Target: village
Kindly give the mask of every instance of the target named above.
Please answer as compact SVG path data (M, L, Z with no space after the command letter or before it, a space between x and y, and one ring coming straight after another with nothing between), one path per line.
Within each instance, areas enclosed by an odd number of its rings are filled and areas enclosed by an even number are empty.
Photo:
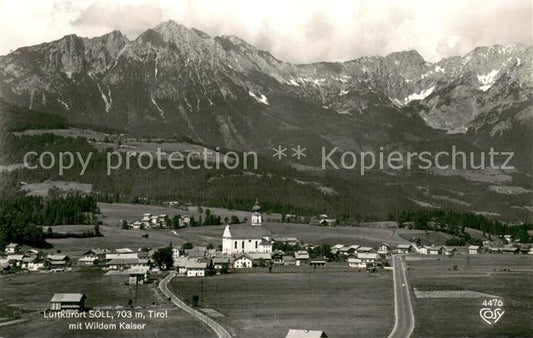
M278 236L269 232L263 225L264 220L259 203L257 200L250 215L250 221L245 224L226 224L221 232L221 245L197 246L190 242L178 247L171 247L172 265L156 264L153 258L157 248L90 248L80 257L74 258L67 252L48 253L14 243L7 245L4 252L0 257L1 274L22 273L68 273L76 269L91 268L100 268L108 275L124 276L125 284L134 285L153 282L155 276L160 277L164 270L175 270L176 276L190 278L234 273L242 270L267 269L269 273L280 267L298 267L325 268L328 264L343 265L352 269L374 272L378 269L391 269L391 255L447 256L464 255L470 256L486 254L526 254L533 255L533 248L519 245L512 242L510 236L504 236L507 244L500 247L484 247L472 245L467 247L431 246L418 245L414 242L394 245L381 243L377 248L353 243L337 244L330 246L303 242L295 237ZM55 294L51 296L49 311L69 310L84 311L85 294ZM169 227L169 218L166 214L154 215L145 212L141 219L128 222L123 220L124 228L133 230L160 229ZM179 217L179 227L186 227L191 221L190 216ZM337 222L322 214L319 221L326 225ZM169 230L174 234L180 230Z

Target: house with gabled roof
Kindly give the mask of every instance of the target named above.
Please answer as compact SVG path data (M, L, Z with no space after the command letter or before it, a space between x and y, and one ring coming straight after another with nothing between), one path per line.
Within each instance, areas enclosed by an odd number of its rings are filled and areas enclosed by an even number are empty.
M234 261L233 263L233 267L238 269L243 268L251 268L253 265L253 259L247 254L241 254L237 256L236 256Z
M69 311L80 312L84 311L85 307L85 303L86 297L84 293L57 293L53 295L53 296L50 302L50 311Z

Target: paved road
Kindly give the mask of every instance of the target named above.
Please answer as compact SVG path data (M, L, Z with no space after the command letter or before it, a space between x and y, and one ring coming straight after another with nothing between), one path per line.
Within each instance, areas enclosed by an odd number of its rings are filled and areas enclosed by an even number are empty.
M196 310L190 307L182 301L176 296L168 289L168 283L171 279L175 277L176 272L172 271L159 282L159 288L164 295L170 298L173 303L178 307L186 312L190 314L207 325L216 333L219 338L232 338L231 334L221 325L203 313Z
M410 294L404 267L403 257L400 255L393 255L394 279L395 309L395 324L393 329L388 338L406 338L410 336L414 328L414 317L411 303Z

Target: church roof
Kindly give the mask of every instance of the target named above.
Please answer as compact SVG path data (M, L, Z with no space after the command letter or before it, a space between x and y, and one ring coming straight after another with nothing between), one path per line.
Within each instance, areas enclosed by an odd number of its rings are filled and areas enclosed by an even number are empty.
M267 229L262 226L240 225L233 225L230 227L231 237L233 239L261 239L264 237L270 237L271 235Z

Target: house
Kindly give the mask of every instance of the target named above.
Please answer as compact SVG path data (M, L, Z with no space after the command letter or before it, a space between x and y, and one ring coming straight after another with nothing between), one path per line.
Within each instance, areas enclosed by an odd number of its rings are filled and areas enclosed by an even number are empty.
M81 293L57 293L53 295L53 296L50 302L50 311L64 311L83 312L85 308L85 302L86 298L85 294Z
M326 338L328 337L324 331L312 330L308 330L290 329L285 338Z
M308 252L303 250L302 250L294 252L294 255L296 263L295 265L297 266L306 265L310 257Z
M60 254L50 254L46 256L45 266L46 266L51 269L59 269L64 268L68 266L70 266L70 259L68 256Z
M427 251L429 255L438 255L442 254L442 247L438 246L436 247L432 246L427 248Z
M298 244L299 244L299 240L295 237L273 237L272 240L272 242L278 243L282 243L286 245L294 246Z
M270 263L271 259L271 254L269 253L249 253L247 254L252 260L253 266L262 266L266 263Z
M131 229L135 230L139 230L143 228L144 227L143 223L139 221L134 221L136 222L133 222L130 226Z
M173 259L175 259L181 256L181 252L179 248L175 247L172 248L172 253Z
M86 257L89 261L95 258L100 261L105 261L107 253L110 253L110 250L106 249L97 248L93 249L92 249L84 253L83 255L84 259Z
M97 264L99 259L102 255L102 254L99 256L96 251L92 250L88 250L90 251L85 252L82 257L78 260L78 264L91 265ZM103 259L105 259L105 251L103 254Z
M283 258L284 252L281 250L276 250L272 252L271 257L273 263L276 264L283 264Z
M488 253L492 254L496 254L501 253L501 248L497 247L489 247L488 249Z
M9 243L5 248L5 254L9 255L18 253L20 249L20 247L18 244L14 243Z
M208 267L208 262L205 262L190 260L185 264L186 272L186 276L189 277L202 277L206 275L206 271Z
M235 258L233 265L234 268L251 268L253 264L253 259L251 258L246 254L241 254Z
M175 260L173 264L176 269L178 273L178 274L182 275L186 274L187 268L186 270L186 265L189 260L189 258L187 257L181 257L173 259Z
M272 245L270 239L270 233L262 224L262 217L260 211L260 207L256 201L256 203L253 208L251 225L233 225L235 226L226 225L222 238L222 252L226 255L235 255L245 253L272 253Z
M412 248L411 244L399 244L398 246L397 244L396 252L399 254L407 254L411 252L411 248Z
M7 256L5 260L6 260L7 264L13 268L22 266L22 261L24 256L21 254L11 254Z
M356 251L357 250L351 247L352 246L348 247L344 246L338 249L338 253L344 256L348 256L355 253Z
M105 257L106 260L121 259L125 259L138 258L138 253L129 248L118 248L120 249L115 249L114 253L110 252L106 252Z
M364 268L371 266L379 265L381 261L381 258L379 254L370 252L371 253L360 253L357 258L361 260L359 264L359 267Z
M356 252L358 253L356 254L364 253L368 253L375 252L375 250L373 248L369 247L360 247L358 248L357 248Z
M507 254L518 254L519 252L519 248L517 247L511 246L507 246L502 248L501 247L501 252Z
M191 218L188 216L183 216L183 217L179 219L179 226L181 227L185 227L190 225Z
M339 250L339 249L344 247L344 245L342 244L337 244L333 246L332 249L336 249Z
M362 266L362 260L359 258L351 257L349 258L348 259L348 266L352 268L363 268L366 266Z
M24 256L22 259L21 264L21 268L30 271L37 271L44 268L44 261L36 257L28 257Z
M229 267L231 263L231 259L227 257L216 257L212 259L213 268L219 273L224 269L229 269Z
M391 246L390 245L386 243L381 243L378 249L378 253L380 254L387 255L390 253L390 250Z
M451 256L456 254L457 253L457 249L456 248L448 247L444 247L444 254L448 256Z
M149 281L149 269L147 268L133 268L128 270L128 274L129 276L128 280L128 284L131 285L143 284Z
M148 259L132 258L117 258L110 261L105 264L107 269L112 270L124 270L134 268L143 268L150 267L150 262Z
M323 260L311 260L309 264L309 265L314 267L319 266L326 266L327 262Z
M285 255L281 258L283 259L283 263L285 266L294 265L296 264L296 260L294 256L286 255Z
M468 253L472 255L477 254L479 254L481 250L481 247L480 246L472 245L468 247Z
M186 249L185 251L185 255L192 258L199 257L205 257L207 253L207 247L200 246L190 249Z

